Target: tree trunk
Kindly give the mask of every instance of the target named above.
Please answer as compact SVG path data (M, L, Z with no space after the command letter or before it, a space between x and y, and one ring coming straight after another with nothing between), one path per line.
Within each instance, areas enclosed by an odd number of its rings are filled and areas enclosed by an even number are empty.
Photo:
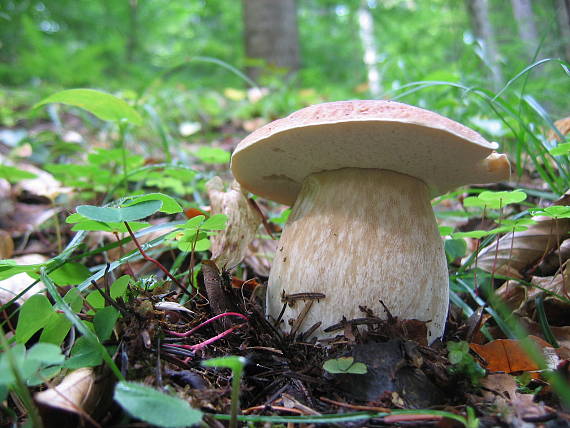
M496 43L494 32L489 19L488 0L465 0L474 32L482 48L481 56L483 60L489 68L492 82L494 90L498 90L501 87L504 81L499 60L499 54Z
M526 52L529 59L533 58L539 45L539 39L533 13L531 0L511 0L512 7L514 16L517 22L518 29L520 40L524 43Z
M367 69L367 76L370 95L374 98L378 98L381 93L381 77L378 68L378 57L377 48L374 36L374 23L373 18L366 0L362 0L358 12L359 33L364 52L363 61Z
M126 47L126 58L127 62L132 63L134 61L138 47L138 0L129 0L129 18L128 37Z
M557 8L556 14L558 19L558 23L560 31L560 35L562 40L561 42L564 50L564 54L567 61L570 61L570 0L557 0L556 4Z
M298 35L296 7L295 0L242 0L244 22L246 55L251 65L247 66L247 74L256 81L264 74L280 68L284 69L288 72L295 71L299 68L299 58Z

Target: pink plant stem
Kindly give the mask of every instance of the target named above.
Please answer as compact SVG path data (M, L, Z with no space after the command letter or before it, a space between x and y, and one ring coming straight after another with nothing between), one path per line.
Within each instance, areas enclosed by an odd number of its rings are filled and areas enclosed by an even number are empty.
M244 315L239 313L233 312L226 312L215 316L207 320L195 327L186 332L182 333L177 332L173 331L166 331L167 334L177 337L187 337L189 336L199 329L208 324L221 318L228 316L236 316L248 321L248 318ZM225 333L220 333L223 334ZM216 336L217 337L220 335Z
M236 326L232 327L217 335L211 338L197 344L193 345L168 344L163 346L169 347L173 347L191 350L195 351L199 350L212 343L226 336L231 333L235 330L244 326L246 324L241 324Z

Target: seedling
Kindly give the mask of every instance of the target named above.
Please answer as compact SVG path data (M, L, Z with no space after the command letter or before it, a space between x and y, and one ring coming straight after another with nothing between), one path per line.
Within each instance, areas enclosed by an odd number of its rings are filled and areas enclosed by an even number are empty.
M244 357L232 356L227 356L229 357L216 358L205 361L202 364L207 367L224 367L232 369L232 388L231 397L230 428L234 428L237 427L237 416L239 409L239 398L240 382L244 367L247 361Z
M340 357L340 358L328 360L323 364L323 369L332 374L366 374L368 371L367 367L364 363L358 362L354 362L354 357Z

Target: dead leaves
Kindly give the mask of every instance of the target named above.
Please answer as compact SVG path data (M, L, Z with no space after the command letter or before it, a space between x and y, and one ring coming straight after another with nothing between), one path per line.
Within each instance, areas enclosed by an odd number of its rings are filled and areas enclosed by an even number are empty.
M570 219L559 219L541 218L536 224L529 226L527 230L519 232L510 233L503 236L497 242L490 245L482 250L478 255L477 266L485 271L518 279L522 279L526 269L542 259L554 249L558 247L562 241L570 237Z
M486 369L491 372L500 372L509 373L527 371L535 371L540 369L536 362L528 354L518 340L504 339L498 339L483 345L471 343L470 348L480 356L484 360ZM531 339L542 349L551 347L548 343L536 336L531 336Z
M224 186L222 181L218 176L205 183L211 203L211 214L223 214L227 216L227 225L225 230L211 237L212 247L212 260L222 268L229 268L235 266L243 260L249 244L253 241L258 228L262 221L260 214L252 208L238 182L234 181L228 191L224 191Z

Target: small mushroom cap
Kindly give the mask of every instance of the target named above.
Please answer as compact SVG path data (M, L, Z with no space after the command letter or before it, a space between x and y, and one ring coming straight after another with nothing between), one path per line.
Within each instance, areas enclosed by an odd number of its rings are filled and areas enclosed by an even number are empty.
M494 182L509 178L510 167L506 156L493 152L499 145L487 141L478 133L452 120L430 111L396 102L379 100L355 100L319 104L302 109L257 130L240 142L233 153L231 167L234 176L244 189L261 196L288 205L293 205L304 178L313 173L344 168L368 168L390 170L416 177L427 184L433 197L467 184Z

